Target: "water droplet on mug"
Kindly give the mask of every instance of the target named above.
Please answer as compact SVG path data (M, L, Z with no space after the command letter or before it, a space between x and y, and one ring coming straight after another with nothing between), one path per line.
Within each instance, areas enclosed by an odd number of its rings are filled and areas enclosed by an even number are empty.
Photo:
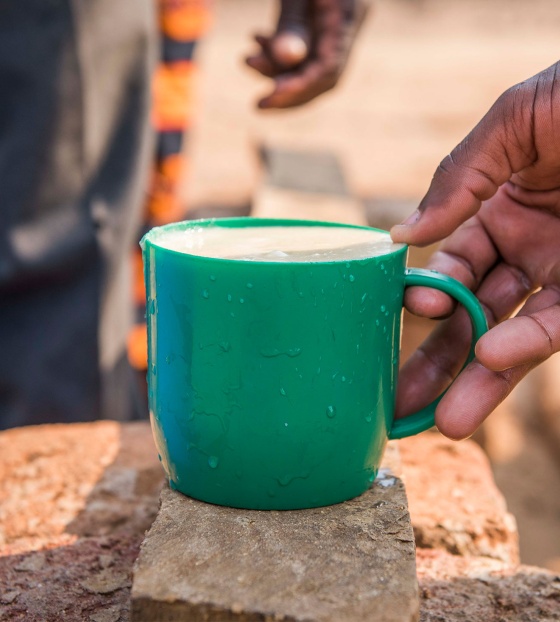
M242 305L245 301L243 298L240 298L239 301Z
M280 388L280 393L281 395L286 396L286 392L284 388Z
M386 309L385 305L381 305L380 309L382 313L385 313Z
M209 294L208 290L203 290L202 293L202 297L206 299L210 298L209 297Z
M209 277L211 281L216 281L216 276L214 275L210 275L210 277Z
M375 479L375 473L371 473L368 478L368 481L371 483L373 483Z
M334 418L336 415L336 409L334 406L330 405L329 405L326 410L326 413L327 417L332 418Z
M155 364L152 364L151 370L153 375L156 375L157 373L157 369Z
M367 292L366 292L362 295L361 300L361 304L364 304L367 298Z
M208 461L208 465L213 469L217 468L219 461L218 457L214 456L209 456Z
M150 303L149 304L149 313L153 315L154 314L156 313L156 303L154 299L151 299Z
M246 287L250 289L253 288L253 284L249 282L246 285Z
M384 263L381 263L380 265L380 269L383 270L385 269Z
M343 383L346 382L346 378L345 376L341 376L341 380Z
M354 275L350 274L349 277L348 276L350 282L354 282L355 280L355 279Z
M375 320L375 324L378 328L380 325L380 323L378 319Z
M368 424L369 423L372 421L372 415L373 414L369 413L365 416L365 420Z
M227 295L227 300L228 302L232 302L232 295L230 294Z

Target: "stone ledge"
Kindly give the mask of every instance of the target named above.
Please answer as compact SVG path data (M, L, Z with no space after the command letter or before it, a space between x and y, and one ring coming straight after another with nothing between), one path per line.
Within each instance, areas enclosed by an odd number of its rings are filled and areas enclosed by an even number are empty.
M488 460L478 445L471 441L454 442L436 433L428 433L400 441L404 480L406 484L410 511L417 547L443 549L456 555L488 556L515 566L519 561L518 536L514 517L508 513L504 498L496 486Z
M145 540L135 566L132 594L132 619L141 622L192 620L253 622L259 620L284 620L294 622L328 622L374 620L378 622L406 622L416 620L418 612L414 544L403 485L387 462L394 462L394 447L389 449L379 483L357 499L330 507L296 511L254 511L233 509L202 503L166 488L162 492L160 513Z

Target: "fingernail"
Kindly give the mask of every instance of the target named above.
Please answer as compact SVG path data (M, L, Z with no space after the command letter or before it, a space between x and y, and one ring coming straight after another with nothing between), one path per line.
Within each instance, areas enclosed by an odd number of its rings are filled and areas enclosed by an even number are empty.
M277 35L272 44L275 58L278 62L291 65L302 61L307 57L308 49L306 42L297 34L290 32L285 32Z
M400 226L406 226L416 224L419 220L421 216L421 212L417 209L406 219L401 223L400 222Z

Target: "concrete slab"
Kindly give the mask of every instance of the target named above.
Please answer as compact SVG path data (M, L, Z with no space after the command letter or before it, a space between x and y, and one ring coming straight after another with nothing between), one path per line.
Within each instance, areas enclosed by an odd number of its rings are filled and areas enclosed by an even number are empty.
M132 594L132 620L140 622L189 620L228 621L284 620L295 622L348 622L368 620L379 622L407 622L419 619L414 540L403 483L400 478L396 446L390 446L376 484L366 493L358 498L339 505L309 510L279 512L244 511L210 505L188 498L167 488L162 492L160 513L145 540L135 566Z

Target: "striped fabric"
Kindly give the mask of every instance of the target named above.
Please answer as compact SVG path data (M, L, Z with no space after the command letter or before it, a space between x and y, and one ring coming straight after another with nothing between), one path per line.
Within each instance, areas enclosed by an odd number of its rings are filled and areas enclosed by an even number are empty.
M153 79L153 101L152 122L157 134L157 146L150 187L145 209L143 234L152 227L185 218L185 212L178 195L180 180L187 166L184 155L184 146L193 117L194 86L196 74L193 56L197 42L207 31L211 20L210 0L157 0L161 41L161 60ZM141 255L139 249L133 255L134 281L134 299L136 307L136 324L130 334L128 345L129 360L132 366L140 371L147 368L147 345L145 319L145 293Z

